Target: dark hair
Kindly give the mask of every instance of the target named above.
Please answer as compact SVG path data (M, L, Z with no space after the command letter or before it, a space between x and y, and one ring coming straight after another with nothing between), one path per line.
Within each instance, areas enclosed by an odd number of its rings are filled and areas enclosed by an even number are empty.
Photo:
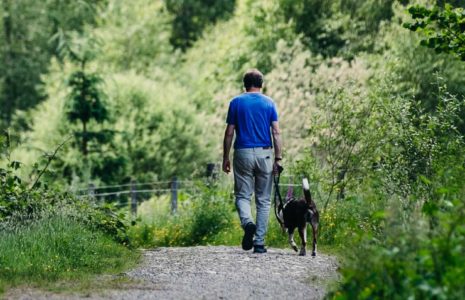
M255 69L252 69L247 71L244 75L243 80L244 86L247 90L253 87L258 88L262 88L263 82L263 75L259 70Z

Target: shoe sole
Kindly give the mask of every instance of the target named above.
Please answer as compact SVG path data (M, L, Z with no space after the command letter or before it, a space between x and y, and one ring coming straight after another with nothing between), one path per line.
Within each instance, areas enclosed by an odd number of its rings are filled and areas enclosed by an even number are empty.
M253 248L253 238L256 230L256 226L253 224L249 224L244 228L245 232L242 241L242 246L243 250L249 250Z
M267 253L267 252L266 248L265 250L261 250L257 251L255 249L253 253L259 254L263 254Z

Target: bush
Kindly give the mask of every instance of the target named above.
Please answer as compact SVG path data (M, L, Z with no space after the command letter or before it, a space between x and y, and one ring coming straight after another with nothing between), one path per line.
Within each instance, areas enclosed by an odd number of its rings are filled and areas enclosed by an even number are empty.
M91 229L99 230L107 234L117 241L123 243L130 244L126 234L127 226L126 221L127 219L125 213L119 213L111 205L99 206L94 203L89 199L79 199L72 195L54 190L45 185L40 184L39 180L35 186L28 184L15 174L20 167L21 163L14 161L8 164L7 168L0 168L0 230L30 224L45 218L58 216L68 218L87 226Z
M352 244L352 250L347 253L347 262L342 269L343 281L339 288L330 294L329 298L340 299L462 299L465 292L463 284L465 277L465 261L463 255L463 250L465 246L465 223L463 219L465 211L463 182L459 181L457 175L463 172L463 168L459 167L452 171L448 171L434 181L446 180L445 185L434 186L430 201L432 205L423 205L423 212L411 213L411 221L405 221L402 216L405 212L400 208L391 207L391 218L386 219L386 226L383 232L384 236L377 239L365 233L358 232L362 242L358 245ZM391 205L396 205L397 199Z
M347 260L342 270L343 278L341 285L328 297L339 299L462 299L464 293L463 282L465 275L465 266L462 253L465 245L465 223L463 218L465 210L465 186L463 180L464 139L456 127L463 101L444 92L447 89L440 89L438 106L435 114L427 114L417 106L415 102L393 102L387 114L393 117L389 124L391 139L394 146L385 148L381 161L371 176L372 182L364 182L365 187L371 186L372 194L376 196L372 201L364 201L365 205L377 203L381 209L366 220L363 215L354 217L359 226L370 225L354 231L354 227L347 226L347 230L355 233L354 237L357 243L345 244ZM373 227L379 218L378 226ZM340 208L346 205L341 203Z
M9 160L9 137L7 137L5 145L0 153L6 158L6 166L0 169L0 292L7 287L27 283L36 284L64 279L79 279L104 272L116 272L129 266L136 261L137 255L122 245L128 245L126 218L125 213L119 213L111 206L98 206L88 199L79 199L72 195L55 190L40 181L53 157L49 158L44 168L35 170L30 183L21 179L17 174L21 166L20 162ZM4 145L1 139L0 145Z
M134 244L152 247L155 246L191 246L221 243L228 244L229 240L218 239L219 234L224 237L230 234L235 226L230 226L233 221L233 213L235 210L233 203L227 190L208 187L202 184L198 185L199 191L193 195L180 195L180 208L176 214L171 214L167 205L160 205L160 202L168 203L168 198L162 197L151 200L152 206L155 205L160 209L155 210L151 207L149 213L143 213L150 205L150 202L141 207L142 213L141 222L130 229L130 237Z

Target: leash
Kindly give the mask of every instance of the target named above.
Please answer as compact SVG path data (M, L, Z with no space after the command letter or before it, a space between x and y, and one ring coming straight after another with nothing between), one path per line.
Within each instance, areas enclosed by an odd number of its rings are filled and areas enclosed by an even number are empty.
M284 224L283 220L279 217L279 212L283 210L284 205L280 191L279 186L280 176L284 169L282 166L278 166L278 171L277 175L274 175L274 186L275 190L274 197L274 210L276 218L278 222L281 226L283 229L284 225ZM279 207L277 204L276 198L278 198L279 202Z

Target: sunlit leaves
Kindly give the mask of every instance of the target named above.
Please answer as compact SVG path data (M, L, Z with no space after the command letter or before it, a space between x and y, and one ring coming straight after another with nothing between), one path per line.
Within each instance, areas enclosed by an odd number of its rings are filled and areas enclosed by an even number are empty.
M414 31L420 31L426 38L421 41L421 45L434 49L438 53L451 53L457 56L463 61L465 61L465 10L462 8L454 8L448 4L443 9L436 7L431 9L418 5L410 7L408 11L414 20L414 23L405 23L404 27Z

